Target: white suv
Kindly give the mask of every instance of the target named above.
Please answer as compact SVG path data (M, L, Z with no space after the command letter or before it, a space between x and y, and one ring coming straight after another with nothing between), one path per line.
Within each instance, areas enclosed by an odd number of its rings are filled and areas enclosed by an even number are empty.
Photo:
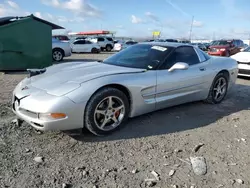
M110 37L103 37L97 36L99 37L90 38L89 40L92 42L96 43L100 46L102 51L105 49L110 52L112 50L114 46L114 42L112 38Z

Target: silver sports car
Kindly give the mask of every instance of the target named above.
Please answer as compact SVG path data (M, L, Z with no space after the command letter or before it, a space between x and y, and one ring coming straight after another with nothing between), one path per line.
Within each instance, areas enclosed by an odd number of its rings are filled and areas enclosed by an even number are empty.
M28 70L29 76L19 83L13 92L13 110L20 119L26 121L35 128L42 131L53 130L63 130L76 129L85 127L90 131L96 135L103 135L111 133L121 127L129 117L133 117L164 108L184 103L201 100L214 104L219 103L223 100L227 93L228 89L235 84L238 72L238 67L237 63L234 59L227 57L211 57L199 49L191 45L178 43L167 43L148 42L137 44L113 55L103 61L97 62L80 62L64 63L51 66L45 69L33 70Z

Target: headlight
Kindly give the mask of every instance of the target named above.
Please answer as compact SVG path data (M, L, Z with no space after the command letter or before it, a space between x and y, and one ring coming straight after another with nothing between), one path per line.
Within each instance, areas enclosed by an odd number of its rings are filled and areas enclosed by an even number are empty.
M68 116L67 115L63 113L39 113L38 115L38 119L45 121L55 120L64 119Z
M225 51L227 49L220 49L220 51Z

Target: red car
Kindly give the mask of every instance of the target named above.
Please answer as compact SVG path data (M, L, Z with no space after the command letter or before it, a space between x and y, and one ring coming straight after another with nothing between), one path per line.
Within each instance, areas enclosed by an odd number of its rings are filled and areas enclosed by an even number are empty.
M244 44L242 40L234 39L232 40L220 40L214 41L210 47L209 46L208 53L209 55L218 56L226 56L228 57L237 53L243 48Z

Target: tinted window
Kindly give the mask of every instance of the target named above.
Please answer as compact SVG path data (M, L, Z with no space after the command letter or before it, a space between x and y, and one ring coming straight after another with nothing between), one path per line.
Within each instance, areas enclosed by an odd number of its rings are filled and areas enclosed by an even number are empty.
M107 37L108 42L109 41L113 41L113 39L109 37Z
M200 59L200 62L203 62L208 60L209 59L211 58L204 52L200 49L196 49L197 52Z
M86 39L86 37L78 37L75 39Z
M126 44L131 45L135 43L132 41L127 41Z
M116 54L111 56L103 61L103 63L119 66L134 68L149 69L147 70L154 69L165 59L165 57L172 51L173 47L167 47L155 46L151 44L137 44L129 47Z
M239 41L238 40L234 40L233 43L237 48L239 45Z
M105 41L104 38L98 38L98 42L101 42Z
M186 47L180 47L176 48L174 52L169 56L164 64L163 69L168 69L172 67L175 63L179 62L183 62L189 64L190 66L196 64L200 63L199 59L195 51L192 47L184 46Z
M73 43L75 44L85 44L85 40L80 40L75 42Z
M87 40L86 39L85 44L92 44L92 42Z
M241 40L239 40L239 44L240 42L239 47L243 47L244 45L243 41Z
M231 44L231 41L221 40L222 41L217 41L213 42L212 46L213 45L216 45L214 46L219 45L227 45Z

